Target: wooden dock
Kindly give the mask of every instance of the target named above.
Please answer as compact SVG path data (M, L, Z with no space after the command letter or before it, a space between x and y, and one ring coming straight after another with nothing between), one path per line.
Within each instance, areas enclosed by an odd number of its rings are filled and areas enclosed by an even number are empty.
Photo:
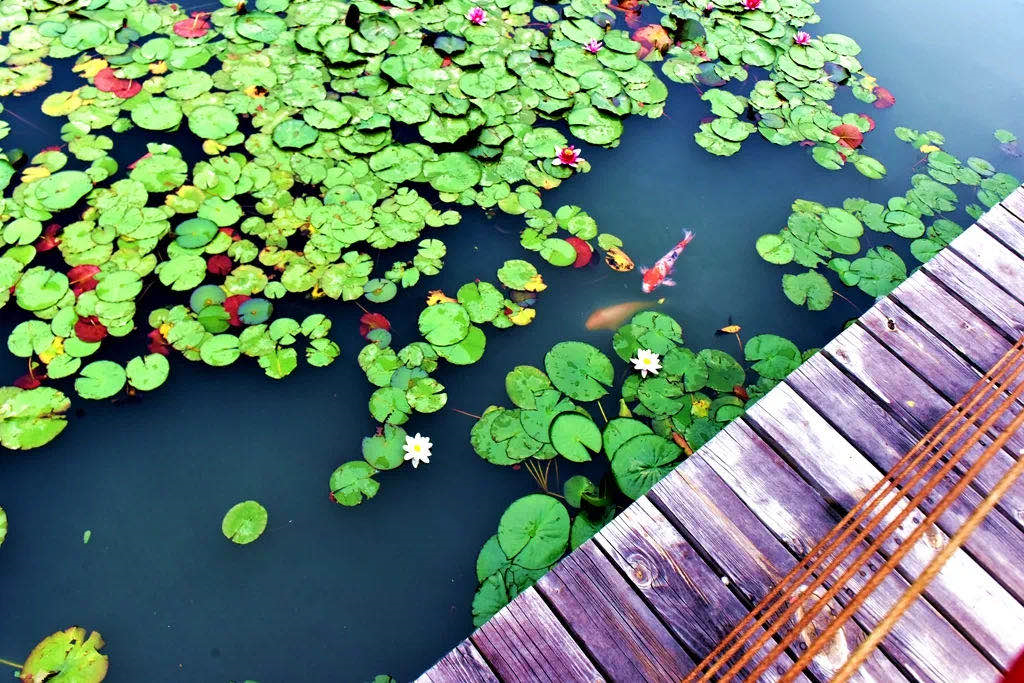
M423 674L419 681L438 683L477 681L678 681L685 677L750 611L1024 334L1024 188L1019 188L801 367L601 531ZM1024 479L1018 479L854 674L857 681L997 681L1024 647ZM1016 432L879 586L795 680L829 680L1024 450L1024 432ZM901 540L902 528L835 597L833 612L850 602ZM759 678L776 681L791 669L812 634L802 635ZM917 524L959 476L950 474L912 514ZM1003 415L965 458L976 457L1013 415Z

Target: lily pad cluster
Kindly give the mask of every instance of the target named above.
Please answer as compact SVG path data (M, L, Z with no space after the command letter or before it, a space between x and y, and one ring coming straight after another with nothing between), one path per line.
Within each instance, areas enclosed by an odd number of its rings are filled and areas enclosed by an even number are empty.
M809 270L782 275L783 292L794 304L817 310L827 309L834 300L834 287L822 271L833 271L843 285L857 288L872 297L885 296L908 276L908 267L892 245L873 246L861 254L866 230L907 240L911 254L922 263L930 259L963 231L961 225L946 217L961 208L975 220L1018 187L1020 181L1010 174L997 171L994 165L980 157L971 157L964 162L940 148L946 139L935 131L923 132L899 126L894 134L925 154L926 172L911 175L910 187L903 195L890 197L884 204L861 198L847 198L841 207L830 207L805 199L795 200L786 225L780 232L762 235L756 242L756 250L766 261L779 265L797 264ZM978 200L964 205L955 189L958 185L967 188Z
M358 362L370 383L377 387L369 398L369 414L382 425L377 434L363 439L363 459L344 463L333 472L329 482L332 500L342 505L356 505L377 494L379 483L374 477L379 471L394 469L403 463L403 448L407 434L399 425L405 424L414 412L425 414L437 412L447 404L448 396L443 385L431 376L442 360L457 366L473 364L482 358L486 345L485 324L501 329L530 324L537 312L530 306L547 286L533 265L524 260L508 260L497 272L498 284L477 280L460 286L453 299L439 290L431 291L418 319L418 328L424 340L409 343L396 351L392 346L392 334L382 324L366 331L367 343L358 355Z
M744 358L756 379L748 384L748 369L729 354L718 349L690 350L684 343L681 327L669 315L645 310L615 332L611 347L621 360L628 361L642 349L659 355L662 369L646 377L630 373L621 384L618 415L608 420L601 403L615 387L617 373L612 359L592 345L577 341L559 342L544 355L544 369L519 365L507 374L505 384L512 408L490 406L471 429L471 443L477 455L493 464L526 468L547 495L534 494L513 503L503 516L497 535L487 541L476 564L480 586L473 604L474 622L477 626L542 575L564 552L585 542L615 515L616 500L637 498L802 363L814 350L803 353L789 340L770 334L754 336L744 346ZM597 453L605 455L611 472L598 485L580 474L566 480L561 499L579 511L571 521L565 506L547 489L551 461L560 457L572 463L590 462ZM596 402L603 420L595 419L585 404Z
M811 3L800 0L765 0L753 8L741 0L726 0L707 3L702 0L654 0L652 4L662 12L661 24L669 38L667 51L652 51L646 59L665 59L661 69L667 78L679 82L712 87L701 98L708 102L714 119L702 124L694 137L697 143L715 155L734 155L754 132L775 145L813 144L813 159L826 168L837 169L849 162L864 175L878 179L886 173L883 164L859 150L863 133L874 127L869 118L855 114L838 115L830 105L840 87L848 87L856 98L880 108L892 105L893 96L865 72L859 60L860 46L851 38L835 33L797 38L806 25L819 22ZM743 81L754 80L746 97L719 88L730 81Z

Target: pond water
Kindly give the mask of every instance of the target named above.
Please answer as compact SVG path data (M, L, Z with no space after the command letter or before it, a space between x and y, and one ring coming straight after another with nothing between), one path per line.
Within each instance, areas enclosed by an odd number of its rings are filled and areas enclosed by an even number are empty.
M339 463L359 456L359 440L376 426L365 410L370 388L354 359L362 344L354 305L328 302L315 306L336 320L331 337L342 346L342 357L329 368L302 367L282 382L269 381L251 361L216 369L173 359L170 380L143 400L116 405L75 400L66 433L46 448L0 456L0 503L8 513L11 531L0 552L0 656L17 659L55 629L76 623L101 631L108 643L111 681L364 680L384 671L405 680L419 673L470 632L475 556L509 502L536 489L526 472L492 466L475 455L467 442L473 420L449 410L414 418L408 426L431 436L436 446L430 466L381 474L377 498L356 508L341 508L328 500L327 477ZM673 245L684 227L697 235L682 258L661 310L680 320L691 347L716 346L736 354L735 339L712 335L731 316L747 333L778 332L805 348L823 344L870 302L862 296L818 314L795 308L780 293L780 269L761 260L752 248L757 235L781 228L796 197L837 204L850 195L881 201L905 190L919 153L890 134L895 125L942 131L949 151L960 158L979 155L1020 176L1021 162L1001 156L991 132L997 128L1024 131L1019 69L1024 53L1016 28L1024 24L1024 1L986 0L913 3L826 0L816 7L823 20L814 33L843 32L861 43L864 66L898 98L894 108L878 111L844 96L834 108L868 112L880 129L867 138L868 151L890 169L884 181L869 181L851 168L832 173L815 165L807 149L776 147L752 138L735 157L713 158L694 143L692 133L707 111L693 87L672 86L664 119L628 121L620 148L584 150L594 170L545 195L545 207L577 203L595 217L602 229L622 236L636 264L649 265ZM446 366L436 376L448 388L449 406L474 413L505 400L503 376L514 364L540 364L544 351L557 341L576 338L609 350L611 333L585 331L584 319L597 307L641 298L639 273L613 274L601 264L582 270L541 268L549 285L532 326L491 334L483 361L463 369ZM521 257L517 218L469 211L449 239L445 270L384 307L399 343L415 340L415 319L427 289L451 289L476 277L489 278L505 259ZM232 503L258 499L270 511L269 529L257 543L243 548L224 541L219 520ZM17 143L31 152L56 138L10 117ZM11 110L45 127L37 94L5 101ZM8 380L25 372L21 359L0 355L0 377ZM15 321L4 310L0 329L5 339Z

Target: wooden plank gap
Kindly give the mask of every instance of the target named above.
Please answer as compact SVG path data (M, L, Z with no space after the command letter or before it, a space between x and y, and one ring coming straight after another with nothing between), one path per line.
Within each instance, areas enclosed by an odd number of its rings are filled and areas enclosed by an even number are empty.
M1018 256L1024 256L1024 223L1017 217L1001 205L997 204L982 216L975 224Z
M983 274L992 282L1016 299L1018 303L1024 302L1024 263L1019 256L1008 249L985 231L976 226L973 226L952 241L947 249L953 251Z
M920 272L925 273L969 308L996 328L1002 331L1009 341L1014 342L1024 333L1024 307L1003 290L991 283L989 279L951 250L944 250L922 265Z

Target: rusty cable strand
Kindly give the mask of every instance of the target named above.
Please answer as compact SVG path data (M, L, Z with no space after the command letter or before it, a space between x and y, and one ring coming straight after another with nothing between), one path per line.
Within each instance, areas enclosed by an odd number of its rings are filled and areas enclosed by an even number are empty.
M1024 395L1024 383L1021 383L985 421L968 437L955 454L910 501L906 502L905 507L867 547L863 549L846 570L820 598L808 608L805 615L789 633L780 637L780 643L768 655L773 662L820 611L872 557L933 490L934 486L943 479L955 465L980 439L1017 399ZM831 637L860 606L916 543L935 519L942 515L998 451L986 449L972 466L932 510L925 519L895 550L879 571L872 575L854 598L818 637L823 639L825 632ZM825 640L816 640L801 656L797 662L808 662L825 644ZM992 443L999 443L1000 450L1013 433L1004 430ZM766 670L771 662L766 660L757 666L751 676L755 678ZM902 495L892 499L880 516L884 516L893 506L904 500ZM845 559L855 548L850 545L838 561ZM756 653L748 650L740 660L747 661ZM800 608L803 601L790 607L790 612ZM765 638L760 638L753 646L757 650ZM824 575L815 581L819 585L825 581ZM972 426L969 420L960 427ZM733 675L738 665L729 670Z
M896 622L925 589L956 550L960 548L970 535L1024 471L1024 458L1019 458L992 489L962 526L932 560L915 581L899 599L882 621L871 631L832 679L832 683L842 683L848 680L856 670L891 630ZM1023 413L1017 416L1015 422L1022 423Z
M830 546L837 535L843 536L835 542L840 544L856 527L862 517L871 512L864 507L886 497L899 486L912 468L933 449L936 440L945 438L958 419L968 417L964 414L973 409L987 389L997 388L1009 366L1024 349L1024 336L960 399L939 421L849 512L844 519L825 536L776 586L716 647L684 680L695 681L701 678L707 679L725 663L725 659L734 655L736 649L761 628L783 605L778 605L778 598L822 567L813 564L823 553L826 557L836 550ZM927 472L949 447L948 442L932 459ZM729 647L730 642L741 636L746 627L748 632L745 638ZM986 399L984 410L1001 391ZM712 661L726 649L728 650L717 663ZM710 665L711 669L703 674L697 673ZM1010 374L1014 377L1020 374L1021 368ZM965 430L962 423L958 431ZM756 617L757 623L750 625ZM968 427L972 420L967 420Z
M899 544L879 570L873 574L850 602L803 652L797 662L783 677L782 681L791 681L827 643L910 551L924 534L955 501L1024 422L1024 412L1020 412L1011 422L986 448L973 465L940 500L917 527ZM902 511L862 553L836 582L808 611L815 614L824 606L824 602L832 598L864 564L861 559L867 560L875 553L916 509L933 488L951 470L953 462L952 458L924 489L908 502ZM978 442L985 431L1024 395L1024 381L1005 398L1003 402L966 441L956 453L961 456ZM806 616L792 632L781 639L781 644L770 653L773 661L810 621ZM759 664L751 676L756 677L765 671L772 662L766 660Z

